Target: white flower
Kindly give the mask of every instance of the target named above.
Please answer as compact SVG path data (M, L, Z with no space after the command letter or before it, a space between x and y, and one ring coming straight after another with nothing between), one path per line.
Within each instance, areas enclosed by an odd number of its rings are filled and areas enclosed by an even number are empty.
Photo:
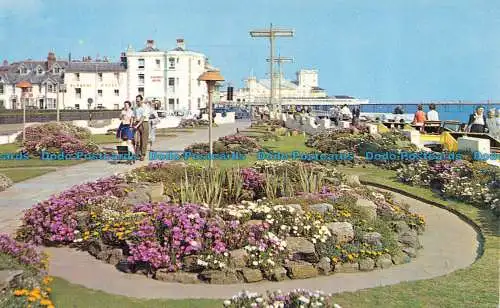
M73 242L79 243L77 242L81 242L84 241L80 238L81 239L75 239Z
M74 234L76 234L81 233L77 230L74 230Z
M308 304L310 302L309 299L303 296L301 296L297 299L300 301L306 304Z
M257 297L255 301L258 303L262 303L263 301L263 300L260 296L258 299Z
M231 305L231 301L230 300L226 300L223 302L224 306L228 306Z
M224 252L224 256L228 257L229 256L228 252Z
M258 263L257 261L253 261L252 263L255 267L256 265L257 267Z

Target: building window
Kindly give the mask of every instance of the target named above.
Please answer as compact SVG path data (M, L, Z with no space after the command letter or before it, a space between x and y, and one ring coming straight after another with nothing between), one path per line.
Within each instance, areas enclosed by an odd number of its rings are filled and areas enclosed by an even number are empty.
M4 85L2 84L0 84L0 94L4 94Z
M80 81L80 73L75 73L75 77L76 81Z
M201 98L197 98L197 107L198 109L201 108Z
M20 74L24 75L28 74L28 71L26 67L22 66L19 71L20 71Z
M115 72L114 74L116 82L117 81L119 81L120 77L119 73Z
M42 75L43 73L43 69L40 67L38 67L37 70L37 75Z
M176 99L176 104L179 105L179 98Z
M80 105L79 104L75 104L75 109L79 110L80 109Z
M171 99L168 100L169 104L169 109L173 109L175 108L174 104L175 106L175 100L171 98Z
M138 68L140 69L144 69L145 67L145 61L142 57L141 59L138 59Z
M115 89L114 92L115 96L119 96L119 89Z
M81 88L75 88L75 95L76 99L81 99L82 95L81 90Z
M198 87L202 86L201 85L201 81L199 79L198 81Z
M201 60L198 60L198 65L201 65Z
M103 80L103 73L98 73L98 78L101 83Z
M49 84L47 87L47 91L50 93L56 92L54 90L54 89L53 85Z
M156 59L155 63L156 61L156 66L157 68L161 68L161 61L159 59Z
M5 109L5 104L4 100L0 100L0 109Z
M175 79L173 78L168 78L168 85L171 86L175 86Z
M56 74L60 74L60 67L56 65L55 65L53 69L53 73Z
M100 88L97 92L99 97L102 97L103 95L103 90L101 89Z
M102 104L98 104L97 107L98 109L102 109L103 107L103 105Z
M138 90L138 94L139 94L143 96L144 96L144 87L139 87Z
M139 84L144 84L145 80L145 78L144 74L138 74L138 78Z
M120 109L120 105L118 104L114 104L114 108L115 110L119 110Z
M171 58L173 57L169 58L169 69L175 69L175 58Z

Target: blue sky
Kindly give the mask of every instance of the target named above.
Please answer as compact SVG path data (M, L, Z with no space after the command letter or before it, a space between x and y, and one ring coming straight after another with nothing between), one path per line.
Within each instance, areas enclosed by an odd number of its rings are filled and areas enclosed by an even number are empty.
M161 49L175 48L175 38L184 37L188 48L205 53L213 65L219 68L226 79L239 87L252 70L258 78L264 78L267 72L268 42L264 39L251 39L248 33L251 29L267 27L271 21L274 25L294 28L297 36L278 40L277 49L281 55L295 57L295 63L285 65L284 71L290 79L299 68L320 69L319 83L332 95L348 95L386 102L457 99L472 100L500 99L500 1L490 0L411 0L345 0L290 0L214 1L128 0L0 0L0 60L41 59L51 49L64 58L71 51L73 58L101 55L116 59L129 43L140 49L147 39L154 39Z

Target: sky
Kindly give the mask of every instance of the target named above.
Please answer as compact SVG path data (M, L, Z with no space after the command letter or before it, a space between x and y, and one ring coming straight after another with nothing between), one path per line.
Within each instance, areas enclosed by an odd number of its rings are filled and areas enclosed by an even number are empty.
M269 52L269 40L251 38L248 31L269 27L270 23L276 26L294 29L295 37L277 39L276 54L295 58L293 63L282 65L288 79L295 79L295 72L302 68L318 70L320 87L325 88L330 95L349 95L383 103L416 102L428 100L500 100L500 0L377 0L255 0L249 1L211 0L119 0L0 0L0 60L44 59L50 49L65 59L70 51L73 58L101 55L118 61L120 53L130 45L137 49L144 47L146 39L154 39L160 49L173 49L177 38L185 38L186 48L207 54L211 64L219 68L227 81L238 87L243 86L243 80L253 72L258 78L266 78L269 66L266 62Z

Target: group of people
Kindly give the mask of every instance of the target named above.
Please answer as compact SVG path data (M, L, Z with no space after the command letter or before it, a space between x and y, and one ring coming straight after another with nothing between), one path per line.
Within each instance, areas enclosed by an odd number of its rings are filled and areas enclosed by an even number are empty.
M485 114L485 108L479 105L470 116L467 124L464 131L475 133L490 133L496 135L498 130L500 127L500 110L495 110L493 109L488 112L488 118ZM439 114L436 109L436 104L429 104L429 110L426 114L423 110L423 105L418 105L417 110L414 115L413 124L419 126L423 126L425 121L439 121Z
M117 130L117 138L120 139L127 144L130 152L136 155L140 160L144 160L148 150L148 143L151 148L155 140L155 130L159 120L157 109L158 107L153 105L150 101L144 101L143 96L138 94L136 97L136 107L132 109L132 103L129 101L125 101L123 109L120 116L121 122ZM136 137L136 132L138 133Z
M354 106L352 110L346 105L343 105L340 109L339 106L333 106L330 110L330 119L336 124L334 125L339 125L339 121L344 120L344 121L348 121L352 120L352 123L356 125L359 120L360 114L360 110L359 106Z

